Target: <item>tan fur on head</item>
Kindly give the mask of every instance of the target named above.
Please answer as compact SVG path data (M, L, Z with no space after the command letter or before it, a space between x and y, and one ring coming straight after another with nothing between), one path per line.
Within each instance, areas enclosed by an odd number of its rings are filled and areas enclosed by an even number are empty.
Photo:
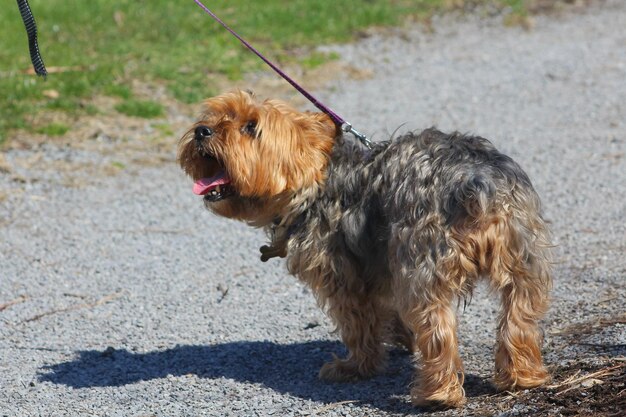
M280 208L273 205L279 201L287 201L295 191L318 186L323 183L330 153L338 130L326 114L298 111L278 99L259 102L248 92L236 91L205 100L202 118L181 138L178 159L184 171L195 180L213 175L221 168L226 170L231 180L236 195L209 207L220 215L247 221L259 225L266 223L279 215ZM208 126L215 134L201 145L194 140L194 131L197 126ZM213 157L208 159L201 151ZM257 204L261 200L268 204Z

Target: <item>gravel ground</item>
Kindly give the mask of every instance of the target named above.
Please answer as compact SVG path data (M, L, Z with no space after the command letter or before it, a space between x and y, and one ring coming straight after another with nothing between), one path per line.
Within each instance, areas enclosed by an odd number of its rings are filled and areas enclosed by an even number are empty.
M78 144L48 143L16 147L0 155L0 416L289 416L308 415L345 416L429 414L409 406L408 387L413 371L409 356L393 351L388 373L357 384L326 384L315 378L321 364L344 351L309 291L288 275L281 261L259 262L257 249L264 241L261 232L210 215L191 191L191 183L173 163L176 139L158 144L117 134L111 121ZM626 1L608 0L577 12L537 18L531 31L503 27L500 18L448 17L434 20L432 33L417 29L390 30L373 34L352 45L328 48L341 53L343 63L364 75L357 80L344 76L317 93L361 130L383 140L399 126L401 131L432 126L484 135L522 164L542 197L557 247L552 309L544 321L546 361L554 373L553 386L515 395L494 393L491 384L496 304L482 288L467 308L459 311L461 349L467 372L465 387L470 401L465 409L430 414L436 415L616 415L625 408L626 315ZM193 116L172 108L168 119L187 124ZM135 136L142 136L149 127L139 126Z

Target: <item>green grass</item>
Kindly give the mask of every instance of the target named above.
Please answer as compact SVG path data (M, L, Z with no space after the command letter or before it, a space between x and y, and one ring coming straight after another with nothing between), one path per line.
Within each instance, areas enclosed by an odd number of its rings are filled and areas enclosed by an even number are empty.
M39 133L49 136L62 136L70 130L69 126L61 123L51 123L41 127L35 130Z
M161 135L165 137L172 137L175 133L172 129L170 125L166 123L155 123L157 124L153 124L153 127L158 130Z
M332 61L339 59L341 57L336 53L326 53L314 51L300 61L300 63L304 68L308 69L312 69L317 68L326 63Z
M130 86L122 84L109 84L104 87L103 93L110 96L118 97L129 100L132 96L132 91Z
M527 5L528 1L524 0L503 0L500 2L509 7L510 7L513 14L523 16L527 15Z
M149 119L158 117L163 115L164 111L163 106L159 103L152 101L143 101L130 99L122 102L115 106L115 109L122 114Z
M0 19L0 143L12 129L23 128L37 120L37 114L48 109L60 110L79 115L97 111L83 104L95 95L108 95L123 100L118 111L139 116L158 114L156 108L134 101L131 81L136 78L148 83L163 83L174 98L190 104L218 91L217 78L239 79L248 71L264 68L262 63L191 1L157 0L31 0L30 4L38 24L40 49L49 70L61 68L61 72L52 72L46 80L22 73L31 67L26 36L16 3L10 1L3 5ZM259 1L238 0L206 0L207 4L224 20L265 54L278 62L292 62L289 50L326 43L348 41L360 30L375 25L395 25L407 16L428 14L449 4L448 0L270 0ZM300 58L300 63L309 67L317 66L330 57L318 55ZM512 7L522 7L524 0L476 0L505 2ZM41 94L45 90L56 90L60 97L52 99Z

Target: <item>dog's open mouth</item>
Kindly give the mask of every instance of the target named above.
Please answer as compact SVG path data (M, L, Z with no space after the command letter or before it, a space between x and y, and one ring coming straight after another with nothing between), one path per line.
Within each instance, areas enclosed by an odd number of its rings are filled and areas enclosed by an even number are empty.
M195 181L193 188L193 192L198 195L203 195L205 200L211 202L217 202L234 194L234 189L231 185L231 180L225 170L222 169L211 177L201 178Z

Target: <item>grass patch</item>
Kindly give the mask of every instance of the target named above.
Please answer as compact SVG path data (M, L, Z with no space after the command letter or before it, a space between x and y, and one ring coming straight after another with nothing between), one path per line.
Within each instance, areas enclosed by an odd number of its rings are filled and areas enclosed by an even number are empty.
M174 133L175 133L170 125L166 123L159 123L152 126L161 133L160 134L164 137L170 137L174 135Z
M153 106L133 102L132 79L140 79L149 83L164 83L172 97L190 104L217 92L216 75L234 80L241 78L245 72L265 68L262 63L191 1L152 0L148 1L124 0L30 0L38 24L41 53L49 69L54 69L46 81L24 72L31 67L26 34L16 4L8 2L0 14L0 93L0 142L11 130L25 127L27 119L48 108L79 115L91 111L83 104L98 94L119 97L125 100L120 112L143 117L154 117L164 111ZM347 41L367 27L396 25L408 16L424 15L450 6L450 0L343 0L340 5L334 0L268 0L251 2L247 0L214 0L209 4L218 15L265 54L279 63L290 62L289 50L326 43ZM313 55L300 61L305 66L313 68L333 57ZM526 0L474 0L505 3L517 11ZM43 90L57 90L59 99L51 99L43 94Z
M130 86L122 84L112 84L104 87L103 91L106 95L118 97L128 100L133 96Z
M163 107L159 102L135 100L130 99L116 105L115 109L119 112L128 116L131 116L149 119L158 117L163 115L164 111Z
M36 129L36 132L49 136L62 136L70 130L70 127L64 124L60 123L51 123Z
M300 60L300 64L307 69L315 69L328 62L338 60L340 56L336 53L324 53L315 51L310 54L304 58Z
M526 0L502 0L502 3L507 6L511 8L512 13L515 15L523 16L527 16L528 12L527 5L528 1Z

